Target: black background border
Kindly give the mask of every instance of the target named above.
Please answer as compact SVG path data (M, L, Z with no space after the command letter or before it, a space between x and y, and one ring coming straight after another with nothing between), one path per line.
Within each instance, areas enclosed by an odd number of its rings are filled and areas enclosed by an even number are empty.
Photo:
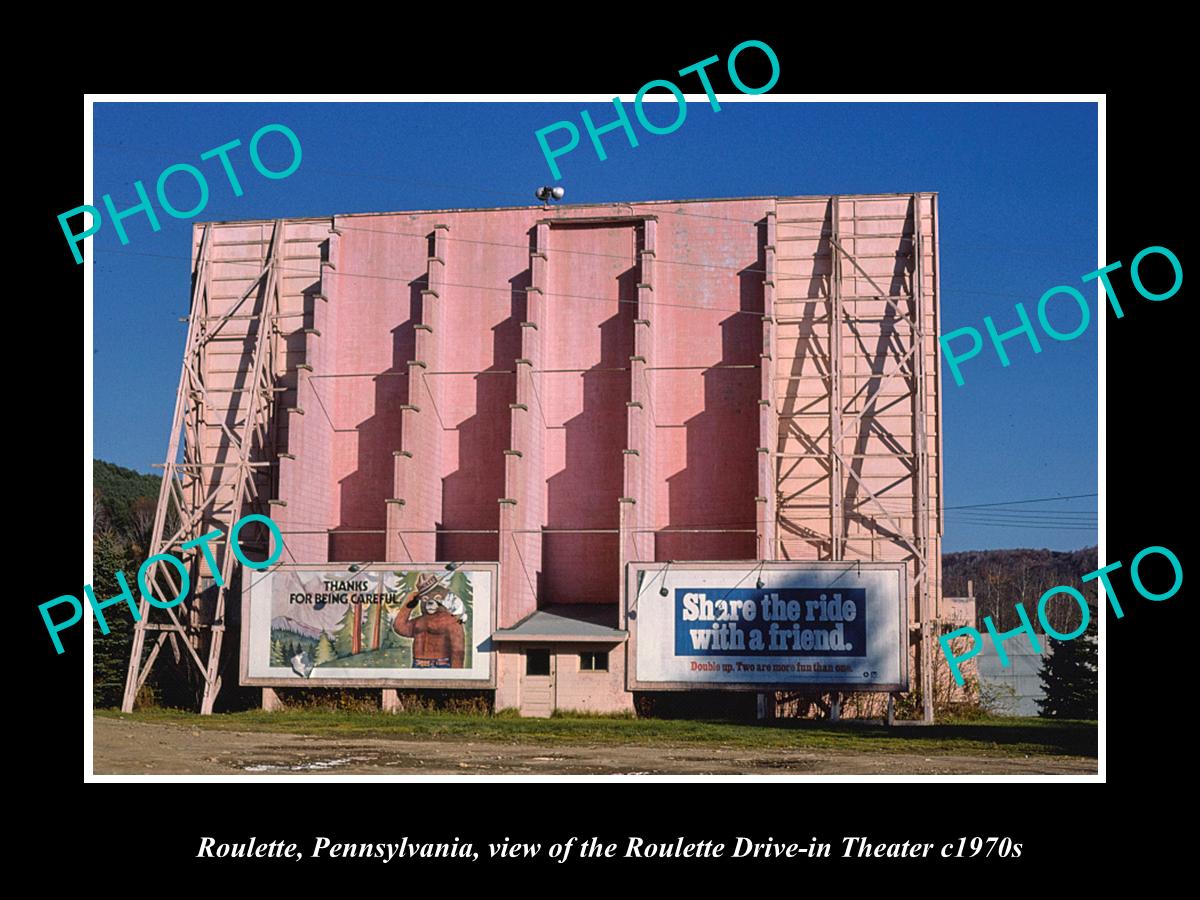
M1021 860L986 860L1003 871L1065 860L1093 859L1100 841L1118 840L1124 851L1162 847L1158 806L1177 794L1186 748L1171 739L1186 723L1187 647L1164 636L1188 634L1186 587L1165 603L1137 598L1128 579L1128 561L1146 545L1169 546L1189 572L1184 532L1186 394L1197 379L1184 373L1194 329L1184 320L1186 287L1168 301L1152 303L1137 296L1128 279L1128 262L1146 245L1169 246L1187 270L1183 230L1184 140L1175 127L1182 103L1158 91L1131 90L1107 94L1107 259L1125 264L1113 277L1126 317L1107 316L1107 503L1108 559L1126 564L1113 579L1127 616L1106 622L1105 786L955 782L867 783L639 783L380 784L356 827L329 828L280 815L291 795L310 805L316 786L244 786L224 784L84 784L81 745L82 630L64 635L66 654L54 656L35 604L80 589L78 502L81 449L75 438L83 410L74 368L77 351L41 346L28 363L29 379L15 389L14 412L35 437L34 467L50 487L25 498L19 513L23 559L9 564L32 575L17 594L26 628L19 636L33 656L23 694L36 723L28 746L16 748L35 770L29 851L52 852L81 828L101 843L126 843L134 868L190 868L216 876L279 865L304 876L372 871L375 861L331 863L194 859L201 834L223 841L287 839L307 850L315 833L350 841L473 840L477 846L504 838L551 843L573 835L620 841L632 833L650 840L727 840L737 835L807 843L813 837L836 844L832 860L697 862L703 870L728 869L744 880L766 865L802 876L846 871L837 840L846 834L891 841L955 841L963 835L1006 835L1025 846ZM652 42L632 58L612 54L611 47L576 46L548 83L536 59L496 47L503 64L487 64L487 49L461 49L476 62L449 85L443 72L436 90L632 94L645 81L713 54L722 56L746 36L766 40L780 56L782 75L772 93L856 89L856 85L809 77L789 36L750 26L711 37ZM83 93L65 86L36 95L30 114L40 131L36 162L45 174L26 183L32 250L41 263L21 289L41 293L50 316L82 304L82 270L64 250L56 214L79 204ZM437 49L425 60L411 55L377 82L406 93L436 89L418 75ZM958 873L969 861L858 860L855 871L876 869L890 878L916 867ZM597 861L559 865L543 859L497 862L494 867L608 870L614 865L673 868L681 862ZM963 79L948 86L961 91L1059 90L1047 84L1011 85ZM404 881L443 878L449 862L404 863ZM45 413L46 387L60 381L58 428ZM288 91L329 90L329 79L314 77L311 86L288 84ZM24 715L26 704L10 695L10 723ZM712 67L717 92L730 90L719 67ZM749 64L742 75L749 84L763 83ZM489 864L485 855L455 875ZM179 92L197 89L193 83L172 85ZM137 354L136 335L124 352ZM370 796L365 782L352 793Z

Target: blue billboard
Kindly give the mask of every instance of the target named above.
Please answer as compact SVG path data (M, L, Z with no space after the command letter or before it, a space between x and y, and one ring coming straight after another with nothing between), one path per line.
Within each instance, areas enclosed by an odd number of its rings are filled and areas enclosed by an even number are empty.
M862 588L825 588L715 589L711 587L675 587L675 655L680 656L725 656L758 657L782 656L863 657L866 653L867 615L866 590Z

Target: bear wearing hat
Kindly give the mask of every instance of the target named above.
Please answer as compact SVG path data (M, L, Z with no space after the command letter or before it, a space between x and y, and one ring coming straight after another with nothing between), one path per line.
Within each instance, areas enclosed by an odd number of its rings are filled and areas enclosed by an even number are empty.
M417 586L392 623L392 627L396 634L413 639L412 654L414 668L462 668L464 664L465 635L463 625L466 615L461 599L454 595L436 575L423 575L418 580ZM410 611L420 605L420 614L412 618Z

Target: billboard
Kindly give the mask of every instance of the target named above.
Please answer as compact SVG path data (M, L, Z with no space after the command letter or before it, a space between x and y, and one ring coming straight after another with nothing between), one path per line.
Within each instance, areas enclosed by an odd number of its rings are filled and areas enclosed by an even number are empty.
M713 689L718 690L795 690L804 686L843 690L908 691L907 567L902 563L814 562L740 562L722 563L629 563L626 574L625 615L630 637L627 649L627 686L629 690Z
M450 571L442 564L403 564L370 566L351 570L330 564L280 566L264 573L247 573L242 602L241 684L293 688L320 685L351 687L493 687L496 679L489 639L494 625L497 576L497 564L463 564Z

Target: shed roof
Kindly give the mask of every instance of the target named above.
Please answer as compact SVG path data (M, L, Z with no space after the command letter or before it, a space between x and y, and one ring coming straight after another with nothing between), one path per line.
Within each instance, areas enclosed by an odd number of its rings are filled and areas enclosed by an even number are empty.
M494 631L491 640L499 642L531 642L536 641L614 643L624 642L628 636L628 632L611 626L618 620L617 605L583 604L559 604L538 609L511 627Z

